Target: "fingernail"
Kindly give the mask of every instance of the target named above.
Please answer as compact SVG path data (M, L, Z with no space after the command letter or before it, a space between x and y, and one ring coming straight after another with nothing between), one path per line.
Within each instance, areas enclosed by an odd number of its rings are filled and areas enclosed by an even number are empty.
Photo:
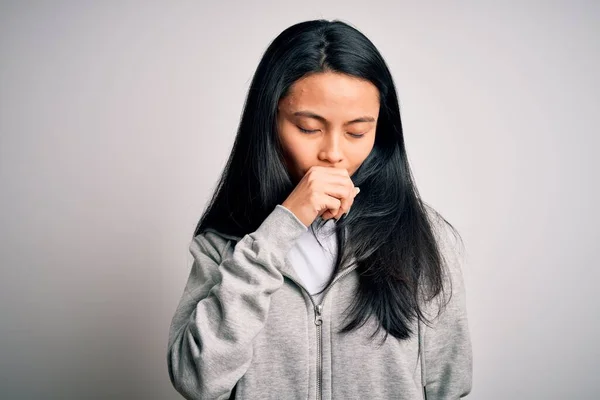
M360 188L359 187L355 187L356 191L356 195L357 194L360 192Z

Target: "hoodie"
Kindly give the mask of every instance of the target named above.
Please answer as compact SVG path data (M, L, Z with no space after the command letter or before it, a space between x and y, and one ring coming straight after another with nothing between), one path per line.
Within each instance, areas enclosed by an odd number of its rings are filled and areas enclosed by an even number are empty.
M444 284L451 290L449 301L440 314L436 300L424 303L425 314L432 320L429 326L418 318L412 324L413 336L407 340L372 335L378 324L372 317L360 328L344 334L338 332L345 324L346 310L356 294L359 280L355 267L342 269L317 303L302 284L287 256L296 241L308 228L287 208L277 205L256 230L240 238L209 229L194 237L189 247L194 260L183 293L173 316L169 331L167 358L169 377L175 389L187 399L283 399L287 400L364 399L391 399L426 400L459 399L470 393L472 384L472 351L466 309L465 289L459 259L450 235L439 221L431 219L446 262Z

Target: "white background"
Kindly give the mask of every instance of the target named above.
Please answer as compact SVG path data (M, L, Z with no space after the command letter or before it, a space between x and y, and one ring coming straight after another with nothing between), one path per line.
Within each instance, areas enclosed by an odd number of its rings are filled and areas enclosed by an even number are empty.
M468 250L464 270L474 355L473 399L593 399L598 391L600 312L596 290L600 276L598 258L598 116L600 108L600 7L598 2L466 1L462 2L354 1L284 2L88 2L1 2L0 9L0 393L6 399L180 399L169 382L166 359L168 328L192 264L188 246L196 224L228 156L252 74L269 42L289 25L311 18L342 19L365 33L383 53L397 85L408 154L421 195L460 230Z

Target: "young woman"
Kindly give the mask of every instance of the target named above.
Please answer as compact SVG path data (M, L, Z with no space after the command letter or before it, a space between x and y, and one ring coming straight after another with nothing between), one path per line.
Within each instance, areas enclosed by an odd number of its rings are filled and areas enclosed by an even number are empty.
M167 359L170 378L176 390L189 399L458 399L471 392L472 356L456 230L420 198L408 165L396 91L390 72L376 47L358 30L340 21L315 20L299 23L284 30L268 47L252 80L231 155L211 201L198 224L189 248L195 260L170 328Z

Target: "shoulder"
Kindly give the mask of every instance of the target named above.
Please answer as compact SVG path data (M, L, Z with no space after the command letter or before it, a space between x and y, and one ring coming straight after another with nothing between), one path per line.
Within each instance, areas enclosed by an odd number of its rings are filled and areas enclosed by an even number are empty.
M464 253L464 244L457 229L437 211L429 205L425 205L425 211L436 241L442 254L448 257L461 257Z
M442 294L438 300L442 302L437 305L444 309L445 303L460 304L464 301L465 289L463 275L463 267L465 259L465 249L464 244L457 229L438 212L430 206L426 206L426 213L432 229L436 242L440 257L443 283Z
M234 242L238 240L239 238L221 233L211 228L209 228L193 237L188 249L190 250L195 259L208 257L219 264L223 258L224 258L228 248L231 244L232 240Z

